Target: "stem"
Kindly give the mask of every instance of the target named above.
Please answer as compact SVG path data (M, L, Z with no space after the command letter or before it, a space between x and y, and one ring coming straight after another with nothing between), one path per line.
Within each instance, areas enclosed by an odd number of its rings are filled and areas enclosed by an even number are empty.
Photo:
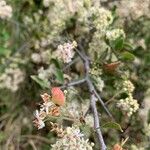
M93 112L94 120L94 127L96 131L98 138L99 141L101 145L101 150L106 150L106 146L103 138L102 133L100 129L100 122L97 109L96 106L96 98L93 93L91 96L91 108Z
M94 119L94 128L96 131L98 138L99 141L101 146L101 150L106 150L106 146L104 141L100 127L100 122L97 109L96 106L96 98L94 92L94 88L89 79L90 78L87 78L87 82L89 89L89 90L91 94L91 108L93 113Z
M100 96L95 89L94 87L94 91L93 91L96 96L103 107L108 115L113 119L113 116L112 115L107 108L105 104L101 98Z
M63 72L64 71L79 60L78 59L77 57L76 59L72 60L68 65L63 68Z
M87 80L84 78L83 79L71 82L64 85L60 87L62 89L67 87L81 84Z
M117 93L113 96L106 102L105 101L105 105L107 105L111 102L114 101L116 97L120 95L122 92L123 91L121 91Z

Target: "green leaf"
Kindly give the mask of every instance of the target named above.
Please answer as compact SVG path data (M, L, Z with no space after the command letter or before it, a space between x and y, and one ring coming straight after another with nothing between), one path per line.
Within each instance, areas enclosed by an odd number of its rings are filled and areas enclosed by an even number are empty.
M109 128L119 130L122 132L123 132L122 128L121 128L120 124L119 124L115 122L109 122L105 124L101 127L105 128Z
M117 38L119 39L115 40L115 49L118 50L122 49L123 47L124 40L121 38Z
M118 38L114 41L113 41L110 43L113 49L116 50L121 50L123 47L124 43L124 39L120 37L121 38Z
M10 50L6 48L2 47L0 47L0 55L4 55L8 54Z
M125 61L132 61L136 58L135 57L132 53L125 51L127 52L123 52L121 55L121 59Z
M60 69L56 68L56 75L55 73L56 78L59 82L63 84L64 82L64 80L63 73Z
M124 47L125 50L129 50L129 51L134 49L132 45L129 43L125 42L123 47Z
M58 60L56 59L51 59L51 61L55 66L57 68L61 69L61 66Z
M64 82L64 78L63 73L61 69L61 65L59 61L57 59L53 59L51 60L54 65L55 65L56 69L56 73L55 74L56 78L59 82L63 84Z
M4 141L6 138L6 134L2 131L0 131L0 142Z
M39 77L35 75L31 75L31 78L37 83L44 89L45 88L49 88L50 87L48 82L45 80L40 79Z

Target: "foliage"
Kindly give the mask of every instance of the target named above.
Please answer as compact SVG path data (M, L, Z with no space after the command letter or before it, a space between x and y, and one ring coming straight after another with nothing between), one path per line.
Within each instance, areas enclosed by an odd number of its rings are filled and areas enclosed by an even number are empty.
M16 0L1 0L0 5L0 98L0 149L41 149L45 150L63 148L71 146L70 150L75 149L100 149L104 150L106 145L108 149L116 150L117 148L134 150L139 149L150 149L149 140L150 135L149 131L150 121L149 105L150 69L150 36L149 32L150 28L148 0L143 1L139 0L128 1L122 0L120 2L116 1L75 0L24 0L20 1ZM72 138L74 140L67 143L68 138Z

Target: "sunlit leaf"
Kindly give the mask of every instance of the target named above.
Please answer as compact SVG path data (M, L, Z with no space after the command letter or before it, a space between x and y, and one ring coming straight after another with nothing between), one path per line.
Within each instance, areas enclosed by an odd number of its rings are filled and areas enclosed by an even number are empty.
M111 46L112 46L114 50L121 50L123 48L124 44L124 39L122 38L117 38L116 40L111 42Z
M122 132L123 132L122 128L121 128L120 124L119 124L115 122L108 122L101 127L105 128L109 128L119 130Z
M32 75L31 78L38 84L43 88L49 88L49 83L45 80L40 79L38 76L34 75Z
M56 78L59 82L63 84L64 83L64 79L62 71L60 69L56 69L56 73L55 74Z
M132 61L136 58L135 57L132 53L125 51L127 52L123 52L121 55L121 59L125 61Z
M64 79L63 72L62 72L60 63L57 59L53 59L51 60L54 65L55 65L56 69L56 71L54 75L56 76L56 80L57 80L61 83L63 84L64 83Z

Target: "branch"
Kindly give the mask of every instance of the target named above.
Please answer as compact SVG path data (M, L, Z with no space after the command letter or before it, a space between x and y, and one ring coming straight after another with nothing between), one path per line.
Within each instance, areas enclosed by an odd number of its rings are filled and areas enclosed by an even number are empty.
M90 79L89 74L90 66L88 57L85 57L85 61L84 66L85 64L86 81L87 84L90 92L91 98L91 108L93 113L94 119L94 127L96 131L100 145L101 145L101 150L106 150L106 146L104 141L100 127L100 122L97 109L96 106L96 99L95 94L94 92L96 91Z
M96 98L94 94L91 94L91 108L93 112L94 120L94 127L96 131L98 139L101 145L101 150L106 150L106 146L103 138L102 133L100 129L100 122L97 109L96 106Z
M106 150L106 145L105 145L101 130L100 129L100 120L99 119L97 110L96 105L96 98L94 92L94 88L92 84L89 79L88 77L87 80L86 79L89 89L89 90L91 94L91 108L93 113L94 119L94 128L96 131L98 138L99 141L101 145L101 149L104 150Z
M86 82L89 90L90 91L91 99L91 109L93 113L94 119L94 128L96 131L100 145L101 145L101 150L106 150L106 146L104 141L100 127L100 122L97 109L96 107L96 103L97 97L99 101L107 113L111 118L113 118L111 114L107 108L99 95L96 90L90 78L89 72L90 70L90 61L86 54L81 52L77 49L76 50L76 51L79 55L83 61L84 62L85 72L85 78L84 78L80 80L69 83L59 88L64 88L70 86L81 84L81 83Z

